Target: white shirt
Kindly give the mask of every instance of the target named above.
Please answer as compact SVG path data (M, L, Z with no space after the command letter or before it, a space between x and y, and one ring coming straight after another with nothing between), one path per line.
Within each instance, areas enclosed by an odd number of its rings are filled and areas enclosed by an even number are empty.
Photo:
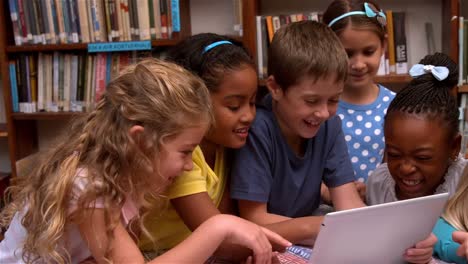
M19 264L25 263L22 259L22 246L27 234L26 230L21 222L28 208L25 209L15 214L5 235L4 240L0 242L0 263ZM63 239L59 242L59 246L64 247L66 246L66 249L71 258L71 263L79 263L88 258L91 257L91 253L81 236L77 225L73 223L68 223L65 228ZM69 216L76 208L78 199L85 190L88 183L86 170L81 169L77 172L72 191L72 198L69 204ZM138 210L130 199L127 199L122 209L122 223L126 226L131 219L137 215ZM103 204L101 199L97 199L93 206L96 208L103 208ZM44 262L46 261L39 261L39 263Z
M398 201L395 191L395 183L388 169L387 163L383 163L378 167L368 179L366 188L366 199L368 205L373 205L391 202ZM450 165L444 177L444 182L436 188L435 194L449 192L450 198L455 192L465 167L468 162L460 154L458 159Z

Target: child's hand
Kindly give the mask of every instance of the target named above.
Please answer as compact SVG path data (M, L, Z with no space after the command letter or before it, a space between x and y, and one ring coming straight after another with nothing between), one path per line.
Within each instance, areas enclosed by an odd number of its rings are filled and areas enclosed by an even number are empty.
M277 252L272 252L274 253L271 260L271 264L281 264L280 260L278 258L279 253ZM245 264L251 264L255 263L253 262L253 258L254 257L250 256L244 261L240 263Z
M437 239L435 235L431 233L426 239L417 243L413 248L407 249L404 255L404 257L407 262L414 263L418 263L423 264L430 263L432 259L433 249L433 248L437 241Z
M292 245L291 243L283 238L279 235L267 229L248 221L237 217L224 215L227 219L226 223L226 227L229 231L228 236L225 238L232 243L244 246L253 250L253 261L256 263L271 263L272 259L277 254L272 251L272 243L276 244L282 247L287 247Z
M365 204L366 200L366 184L358 180L359 181L355 181L354 183L360 197Z
M464 257L468 259L468 232L456 231L452 233L452 238L453 240L461 245L457 250L457 252L456 252L458 256Z

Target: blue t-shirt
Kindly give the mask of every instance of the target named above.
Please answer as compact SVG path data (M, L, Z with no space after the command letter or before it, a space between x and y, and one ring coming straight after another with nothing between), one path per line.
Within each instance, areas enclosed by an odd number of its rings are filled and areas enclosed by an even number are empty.
M305 141L305 153L303 157L299 157L295 154L286 141L280 129L275 116L271 110L271 97L267 96L264 108L259 107L245 146L236 151L233 163L231 176L231 198L266 203L268 212L290 217L310 216L320 204L320 190L322 179L328 187L336 187L354 181L353 172L343 134L339 117L334 116L322 124L315 137Z
M452 233L458 230L455 228L441 217L437 222L433 230L433 232L437 238L437 242L434 247L433 255L438 258L446 262L461 264L465 264L467 263L466 259L456 255L456 251L460 245L452 239Z
M383 160L385 143L383 129L384 119L388 106L395 96L395 93L380 85L379 86L379 95L373 103L365 105L356 105L340 101L338 106L337 115L342 119L342 127L353 167L356 180L366 182L368 177Z

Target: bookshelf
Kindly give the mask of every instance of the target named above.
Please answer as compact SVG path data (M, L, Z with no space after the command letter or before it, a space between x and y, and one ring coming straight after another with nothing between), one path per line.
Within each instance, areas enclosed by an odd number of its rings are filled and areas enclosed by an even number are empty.
M58 44L44 45L40 44L36 45L31 45L19 46L11 45L6 47L6 52L11 53L35 52L58 51L85 51L89 48L87 43L75 43L73 44ZM179 41L179 37L171 39L151 40L151 47L166 47L175 45Z
M456 61L458 61L458 20L452 18L457 17L460 12L460 0L417 0L409 2L402 0L380 0L378 2L382 8L404 11L408 13L407 30L406 34L409 47L409 59L408 64L414 64L425 55L426 46L424 32L424 22L432 22L435 32L436 50L444 52L448 54ZM256 59L257 58L256 39L256 27L255 16L260 15L267 15L290 14L303 12L318 11L323 12L331 1L309 1L291 0L287 1L275 0L243 0L243 22L244 42L247 47ZM384 84L400 87L409 82L412 78L408 75L394 75L377 76L375 81ZM265 85L264 81L260 80L259 85Z
M468 93L468 84L464 84L466 85L462 85L458 87L458 92L461 93Z
M29 113L13 112L12 96L10 82L9 62L25 54L30 54L35 55L43 52L47 53L58 52L67 52L81 54L86 54L88 49L88 43L46 44L24 44L20 46L15 45L15 41L13 29L13 24L10 17L10 12L9 1L0 1L0 73L3 78L1 79L4 98L6 117L6 124L0 124L0 137L7 137L12 177L16 177L17 173L16 168L16 162L38 151L39 147L39 139L41 122L51 122L57 124L65 124L73 118L85 114L81 112L43 112ZM174 45L187 36L191 35L190 0L179 0L180 32L174 32L167 38L155 39L151 39L151 46L153 50L163 50Z
M5 123L0 123L0 138L4 138L8 136L7 127Z

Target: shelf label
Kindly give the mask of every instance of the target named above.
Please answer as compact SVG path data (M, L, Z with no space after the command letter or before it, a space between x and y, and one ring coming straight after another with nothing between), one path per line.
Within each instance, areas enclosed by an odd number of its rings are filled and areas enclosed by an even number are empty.
M139 41L119 42L115 42L93 43L89 43L88 46L88 51L89 53L98 52L109 52L124 51L147 50L151 50L151 42L152 41L149 40L145 41Z

